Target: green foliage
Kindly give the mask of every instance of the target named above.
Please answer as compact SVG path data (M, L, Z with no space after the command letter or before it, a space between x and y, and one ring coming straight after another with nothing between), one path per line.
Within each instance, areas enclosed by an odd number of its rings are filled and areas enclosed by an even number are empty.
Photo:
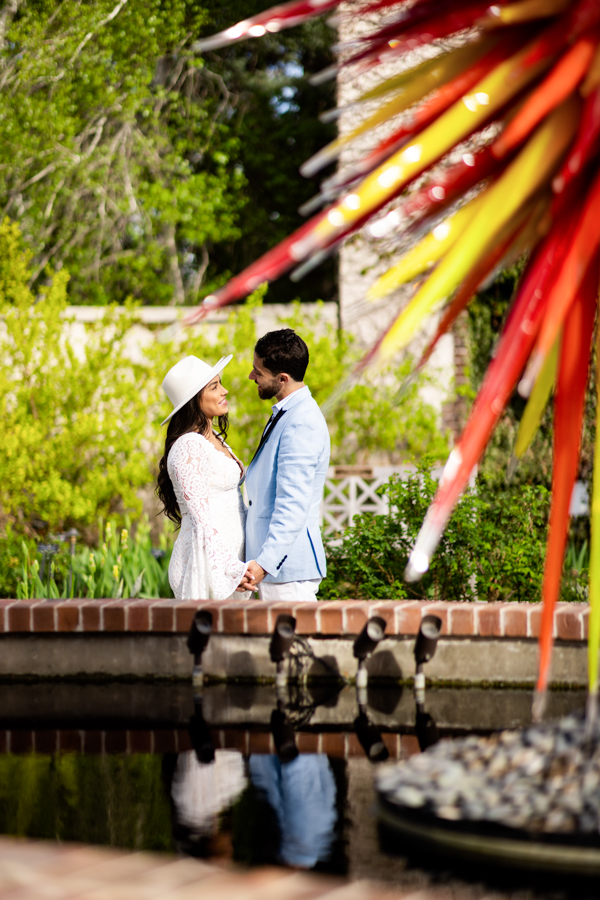
M389 514L376 516L362 515L338 540L328 541L328 574L320 589L322 599L362 598L367 599L399 599L408 597L444 600L504 600L537 601L540 597L545 551L548 493L545 488L530 486L500 495L488 492L486 480L480 477L475 488L467 491L453 513L428 571L418 584L407 584L402 577L409 555L437 486L427 464L421 464L407 479L394 476L379 492L389 501Z
M31 558L35 555L36 549L35 541L16 531L10 523L6 523L3 533L0 537L0 597L17 598L18 585L22 578L22 570L23 554L27 553Z
M109 308L103 321L89 327L76 352L68 339L69 325L66 316L66 272L57 273L50 284L34 297L27 284L29 254L22 249L18 227L6 220L0 226L0 315L4 324L0 334L0 409L3 437L0 447L0 523L19 522L21 531L33 516L46 520L55 532L65 525L89 523L118 509L138 511L142 508L136 491L151 479L150 465L141 447L146 428L146 403L137 377L145 371L127 360L122 342L132 323L132 309Z
M170 806L161 778L161 756L146 754L118 755L86 755L62 753L54 755L29 754L25 755L5 754L0 757L0 833L16 836L107 845L138 850L168 851L172 849Z
M17 219L33 252L32 284L44 283L46 266L66 267L71 275L70 296L83 303L123 302L130 295L144 303L195 302L256 253L274 244L299 202L316 192L314 184L303 184L297 173L298 164L327 140L328 129L316 120L315 99L305 111L282 108L286 90L307 90L303 67L311 52L300 50L301 37L272 36L258 48L246 45L203 59L193 51L194 41L226 19L228 24L262 9L260 2L223 4L193 0L98 0L84 5L75 0L30 0L9 5L3 12L0 54L2 141L0 145L0 194L4 211ZM322 24L302 30L324 66L334 33ZM328 105L327 94L310 88L311 96ZM298 130L298 123L314 118L313 124ZM267 64L262 82L257 72ZM293 171L294 189L286 185ZM284 68L294 61L293 74Z
M149 599L173 597L168 578L168 567L172 550L172 542L165 529L160 537L158 549L152 546L148 521L143 519L138 523L133 536L128 528L122 528L119 534L110 521L104 530L100 522L99 533L103 538L100 545L92 549L86 547L79 549L72 557L68 544L56 544L57 553L47 558L42 573L39 559L23 541L20 556L20 575L16 595L18 599L46 598L144 598Z

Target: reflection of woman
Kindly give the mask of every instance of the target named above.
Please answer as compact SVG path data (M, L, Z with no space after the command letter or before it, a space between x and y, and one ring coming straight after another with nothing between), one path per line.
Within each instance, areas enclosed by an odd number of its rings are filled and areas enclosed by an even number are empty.
M181 527L169 565L169 580L176 599L226 599L235 591L247 569L244 556L245 509L240 489L245 476L244 467L225 441L228 427L226 389L221 385L220 373L233 357L222 358L213 368L194 356L188 356L173 367L163 380L163 389L175 407L162 424L169 421L164 454L160 462L156 493L163 504L165 515ZM248 593L237 593L236 599L247 597ZM219 431L213 426L216 419Z

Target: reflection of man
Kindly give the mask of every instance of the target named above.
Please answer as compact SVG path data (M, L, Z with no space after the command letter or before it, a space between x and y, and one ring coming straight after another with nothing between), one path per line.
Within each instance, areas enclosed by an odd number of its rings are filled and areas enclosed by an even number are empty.
M263 791L269 803L276 813L281 835L279 854L281 861L287 865L308 869L329 858L334 836L334 829L337 817L335 804L336 794L334 777L326 754L301 754L290 763L282 764L276 755L251 755L249 765L251 780L255 787Z
M319 524L320 505L329 462L330 442L325 420L303 379L309 362L308 348L303 340L290 328L265 334L256 344L250 379L256 382L260 399L275 399L271 417L247 473L246 486L249 504L246 526L246 559L251 560L245 578L236 590L259 588L260 599L289 601L314 600L321 580L327 571Z

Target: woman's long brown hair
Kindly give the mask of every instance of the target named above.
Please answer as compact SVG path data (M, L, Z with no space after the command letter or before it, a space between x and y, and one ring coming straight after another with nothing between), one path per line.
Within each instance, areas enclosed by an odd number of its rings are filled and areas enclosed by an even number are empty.
M195 432L205 436L211 432L212 424L201 409L201 400L205 387L173 415L169 422L165 443L164 454L159 463L159 470L155 492L163 505L162 512L179 527L181 523L181 514L171 480L167 468L167 462L170 449L178 438L188 433ZM218 437L225 442L229 423L227 414L218 417Z

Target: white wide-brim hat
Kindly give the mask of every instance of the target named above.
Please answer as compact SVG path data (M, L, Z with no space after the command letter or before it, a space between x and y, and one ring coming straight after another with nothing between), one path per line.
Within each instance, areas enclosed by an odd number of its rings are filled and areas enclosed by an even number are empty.
M216 375L220 373L231 360L232 354L222 358L212 367L195 356L191 355L181 360L169 370L162 383L162 387L167 396L174 406L173 410L161 424L166 424L174 414L178 411L213 379Z

